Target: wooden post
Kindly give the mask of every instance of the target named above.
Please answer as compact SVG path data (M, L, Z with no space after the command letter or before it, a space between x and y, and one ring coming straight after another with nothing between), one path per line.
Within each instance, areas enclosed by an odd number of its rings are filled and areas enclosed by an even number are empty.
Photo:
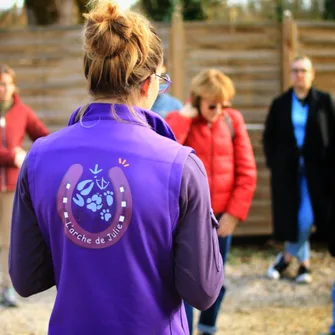
M186 98L185 85L185 45L184 26L182 14L182 8L180 5L176 5L173 12L171 29L170 32L170 56L171 62L169 62L169 66L171 74L172 85L171 86L171 91L172 95L184 102Z
M231 7L230 6L228 14L229 16L229 29L230 33L234 33L236 30L236 23L238 15L237 10L235 6Z
M298 34L296 22L294 20L290 11L285 11L283 21L281 26L282 30L282 36L281 63L282 61L281 68L281 85L282 91L287 90L290 86L290 70L291 64L293 60L297 55L298 47Z
M59 18L57 24L64 26L69 26L74 24L76 20L75 21L74 14L74 3L73 1L65 0L55 0L56 5L59 11Z

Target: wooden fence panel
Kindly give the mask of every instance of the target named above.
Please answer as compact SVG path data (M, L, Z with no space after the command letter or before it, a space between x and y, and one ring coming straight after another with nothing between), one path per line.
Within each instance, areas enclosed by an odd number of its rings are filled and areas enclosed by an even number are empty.
M282 91L284 81L288 83L288 58L295 54L305 54L311 57L316 69L315 87L335 93L335 23L296 22L298 40L283 48L285 41L282 34L285 25L273 24L237 24L233 26L221 23L193 22L179 23L178 27L183 30L184 45L183 58L174 54L182 51L171 35L171 28L168 24L154 23L163 42L165 54L169 61L178 59L178 64L167 64L178 75L178 71L185 73L184 82L175 84L178 89L177 96L187 97L191 78L201 70L213 67L222 71L231 77L234 82L237 94L232 104L244 114L256 158L258 174L257 188L248 219L237 228L236 235L271 234L271 205L269 187L269 173L265 166L261 143L262 127L271 100ZM64 28L50 28L23 30L0 30L0 62L7 63L16 70L20 94L25 103L31 106L38 115L47 124L51 131L55 131L66 125L72 111L79 106L88 102L88 96L82 66L82 55L81 28L77 26ZM25 147L29 149L29 143L25 141Z
M316 72L315 87L330 92L335 95L335 22L297 22L299 38L299 50L297 50L297 54L306 55L312 59Z
M186 37L186 66L187 70L186 81L186 87L188 91L191 78L201 70L212 67L219 69L231 77L236 87L236 96L233 102L234 106L242 112L247 123L263 123L270 100L281 92L280 43L280 26L271 24L249 25L235 25L233 31L229 25L210 23L186 23L185 27Z

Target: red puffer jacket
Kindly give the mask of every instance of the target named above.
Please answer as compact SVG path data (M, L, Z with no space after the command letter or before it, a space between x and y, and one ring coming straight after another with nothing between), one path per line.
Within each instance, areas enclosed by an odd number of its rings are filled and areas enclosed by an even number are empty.
M207 172L211 195L213 210L215 214L222 213L228 213L242 221L246 219L252 200L256 185L256 166L253 152L250 140L247 132L242 114L238 111L233 109L226 109L232 125L229 125L226 119L222 116L213 123L208 123L205 119L200 116L193 118L184 117L178 112L173 112L167 115L166 120L172 129L179 143L192 147L198 156L203 162Z
M42 122L37 117L33 111L29 107L22 103L18 95L14 94L14 103L12 107L5 115L5 126L0 128L0 191L4 192L9 191L14 191L16 186L19 170L14 164L15 154L14 147L22 147L23 142L26 132L32 141L49 134L48 130Z

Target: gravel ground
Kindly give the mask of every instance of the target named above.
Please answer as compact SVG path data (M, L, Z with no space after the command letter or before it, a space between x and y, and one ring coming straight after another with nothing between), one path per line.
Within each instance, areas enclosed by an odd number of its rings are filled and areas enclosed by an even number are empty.
M331 303L330 292L335 276L335 260L330 258L324 248L320 247L312 252L313 283L309 285L297 285L291 278L296 271L297 265L292 263L292 268L285 279L278 281L272 281L265 278L264 274L269 263L275 255L275 248L271 248L260 250L256 247L233 246L232 251L226 270L226 277L227 295L218 321L219 335L316 335L327 330L331 320ZM14 309L6 309L0 308L0 335L39 335L46 334L48 322L55 296L55 289L43 293L27 299L20 299L20 308Z

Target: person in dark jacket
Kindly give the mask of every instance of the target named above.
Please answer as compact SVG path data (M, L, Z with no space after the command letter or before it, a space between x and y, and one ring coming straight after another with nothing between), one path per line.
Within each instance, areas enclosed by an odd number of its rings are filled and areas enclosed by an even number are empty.
M15 71L5 64L0 64L0 133L1 137L0 142L0 223L1 245L1 265L3 280L0 295L0 302L3 306L10 307L15 307L17 303L8 272L8 254L11 216L12 214L12 205L14 196L14 192L20 168L26 155L25 151L22 147L24 137L27 133L32 141L49 134L48 130L29 107L22 103L17 92Z
M309 283L312 279L310 269L310 250L309 239L314 226L317 232L321 236L327 233L331 224L331 192L333 181L332 175L334 167L334 140L335 128L334 117L335 107L331 95L311 87L315 74L311 60L306 57L298 57L291 64L291 77L293 85L289 90L273 100L266 119L263 137L263 143L266 162L271 174L272 209L273 219L273 233L276 240L285 242L283 252L278 255L275 261L269 268L267 274L269 278L280 279L293 258L297 258L300 264L295 280L299 283Z

